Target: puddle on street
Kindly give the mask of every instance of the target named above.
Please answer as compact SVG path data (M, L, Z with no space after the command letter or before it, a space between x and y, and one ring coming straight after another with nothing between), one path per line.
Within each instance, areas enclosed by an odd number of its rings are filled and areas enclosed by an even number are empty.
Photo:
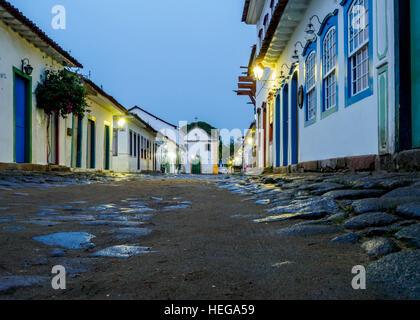
M50 246L57 246L72 250L89 248L96 246L90 240L96 237L92 234L81 232L64 232L62 233L57 233L44 236L36 237L32 238L36 241Z
M117 246L113 246L97 252L93 254L93 256L97 256L115 258L129 258L136 255L150 253L152 248L148 247L143 247L131 245L119 245Z

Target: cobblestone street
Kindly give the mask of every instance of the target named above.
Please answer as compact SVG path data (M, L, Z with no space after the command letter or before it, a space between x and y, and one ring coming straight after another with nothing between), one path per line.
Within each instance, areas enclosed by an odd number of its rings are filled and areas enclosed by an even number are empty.
M108 175L57 173L0 173L0 244L2 248L0 259L0 299L124 299L341 299L420 298L420 223L420 174L312 174L248 176L134 175ZM55 291L51 288L52 268L57 265L65 266L67 274L67 289ZM367 268L367 290L353 290L351 269L358 264Z

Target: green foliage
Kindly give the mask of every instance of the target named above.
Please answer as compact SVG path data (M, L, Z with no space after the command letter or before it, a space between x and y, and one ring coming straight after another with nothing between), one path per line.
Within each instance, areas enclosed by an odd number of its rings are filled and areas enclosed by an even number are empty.
M196 126L197 126L205 131L211 136L212 134L212 130L217 129L215 128L209 124L205 122L200 121L198 122L188 124L187 129L188 132Z
M58 114L65 118L70 114L74 114L82 118L87 111L86 92L78 76L64 69L59 71L46 70L41 82L35 90L37 105L44 110L47 115L54 113Z

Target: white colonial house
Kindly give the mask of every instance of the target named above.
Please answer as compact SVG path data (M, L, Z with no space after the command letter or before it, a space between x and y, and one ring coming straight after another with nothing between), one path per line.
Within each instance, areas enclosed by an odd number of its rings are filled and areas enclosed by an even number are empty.
M114 129L114 143L113 147L114 171L119 172L153 172L160 171L160 163L158 163L157 152L157 145L156 140L157 132L152 128L142 119L135 114L128 113L127 116L124 120L118 119L115 120L116 129Z
M0 0L0 133L0 162L7 164L29 164L46 165L50 164L64 166L68 165L67 151L72 142L67 138L68 128L72 128L72 119L51 118L50 130L47 136L48 118L43 109L37 107L34 92L45 70L59 70L65 67L75 67L82 68L82 65L65 51L19 11L6 1Z
M256 151L256 139L255 122L253 122L250 127L247 131L244 138L244 145L243 147L244 151L243 160L243 171L245 172L249 172L256 167L256 157L255 159Z
M156 131L156 143L157 147L156 154L158 165L157 169L166 173L176 173L185 172L185 167L183 161L185 156L184 135L178 126L172 124L152 114L141 107L136 106L128 110L133 114L137 115L139 117L152 128Z
M243 19L245 23L255 26L257 43L252 55L248 74L256 79L255 95L249 93L255 106L257 140L257 166L261 168L270 166L287 170L319 170L328 167L339 168L367 169L391 159L387 155L406 150L420 147L420 83L419 79L420 65L416 57L420 52L420 31L416 13L420 11L419 1L363 0L245 0Z
M211 127L202 122L199 122L188 125L187 133L185 139L187 147L186 155L184 159L186 173L199 174L218 174L219 152L219 137L218 130L215 129L211 130Z

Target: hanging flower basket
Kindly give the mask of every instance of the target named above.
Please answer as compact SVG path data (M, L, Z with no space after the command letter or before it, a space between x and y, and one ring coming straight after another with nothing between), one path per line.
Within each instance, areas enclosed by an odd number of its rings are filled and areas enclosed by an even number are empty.
M64 118L71 114L81 117L87 112L86 92L81 82L79 76L64 69L57 71L46 70L41 82L36 88L35 93L38 106L44 109L45 113L49 116L54 113Z

